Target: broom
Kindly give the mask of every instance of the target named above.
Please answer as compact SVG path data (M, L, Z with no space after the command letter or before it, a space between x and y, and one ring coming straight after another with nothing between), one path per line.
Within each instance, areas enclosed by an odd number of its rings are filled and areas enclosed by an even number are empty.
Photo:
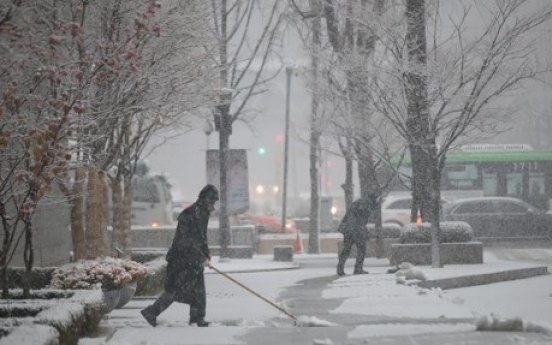
M208 267L212 269L216 272L220 274L233 282L261 299L277 309L282 312L289 317L296 323L297 322L297 318L293 315L289 313L285 310L271 301L252 290L248 287L231 277L227 274L221 271L209 263Z

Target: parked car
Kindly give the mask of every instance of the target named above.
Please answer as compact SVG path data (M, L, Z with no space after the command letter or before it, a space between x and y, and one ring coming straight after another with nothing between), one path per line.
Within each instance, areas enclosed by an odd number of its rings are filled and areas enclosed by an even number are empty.
M242 215L243 220L244 220L250 224L261 226L263 232L274 233L282 233L282 218L280 217L269 215L254 215L247 213ZM297 233L297 227L294 221L289 219L286 219L285 233L290 233L294 234Z
M406 224L410 223L410 219L412 203L412 197L409 195L403 195L399 196L393 195L388 195L382 203L382 223L393 223L402 226ZM441 197L441 204L449 203L450 200ZM418 219L417 222L422 222L422 219Z
M460 199L454 202L444 205L443 212L443 220L456 221L463 221L469 224L472 228L474 233L474 237L483 241L490 241L494 239L510 239L514 240L537 239L550 239L552 232L552 214L546 211L540 210L529 204L516 198L508 197L480 197L476 198Z

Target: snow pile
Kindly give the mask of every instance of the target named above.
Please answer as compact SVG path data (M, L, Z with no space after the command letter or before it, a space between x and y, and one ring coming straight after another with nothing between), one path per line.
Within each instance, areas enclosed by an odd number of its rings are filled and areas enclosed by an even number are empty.
M32 290L31 292L34 298L28 299L22 299L23 293L22 289L14 289L9 291L10 299L4 300L0 300L0 308L6 316L15 313L18 315L27 315L25 316L35 315L49 308L54 308L60 305L64 305L67 303L76 303L93 307L97 307L103 303L103 295L101 290L62 290L48 289Z
M504 319L496 315L492 314L480 317L476 322L476 330L481 331L500 331L523 332L532 332L537 333L552 334L552 326L546 323L538 323L524 320L518 317L509 319Z
M57 344L59 335L58 331L52 327L44 325L25 325L13 329L7 336L0 338L0 345L9 345L18 344L22 345L27 344Z
M313 345L334 345L334 344L331 339L327 338L321 339L315 339L317 338L313 339Z
M87 319L88 323L86 327L92 329L98 325L93 322L100 322L100 309L103 304L103 296L101 290L58 290L50 289L32 290L31 293L34 298L28 299L22 299L22 289L10 290L10 297L14 299L0 300L0 308L4 314L12 317L0 318L0 327L9 331L8 335L0 339L0 344L57 344L60 338L72 336ZM79 332L78 336L83 335Z
M406 285L406 280L415 280L426 281L427 278L424 272L420 269L416 267L412 264L408 262L403 262L397 266L398 270L395 272L396 278L396 284Z
M313 316L308 316L302 315L298 317L296 322L297 326L302 327L326 327L335 326L336 324L323 320Z
M65 329L70 328L74 323L78 323L78 320L85 317L85 313L84 308L81 304L75 303L60 303L51 308L42 311L36 315L35 322L43 324L47 324Z

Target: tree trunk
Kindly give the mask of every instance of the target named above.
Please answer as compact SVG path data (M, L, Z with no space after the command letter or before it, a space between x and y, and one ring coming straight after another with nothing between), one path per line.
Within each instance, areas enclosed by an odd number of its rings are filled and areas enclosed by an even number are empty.
M228 130L231 125L231 120L226 108L228 107L220 107L226 110L221 112L221 121L219 147L220 184L220 196L219 233L220 255L221 259L226 260L230 258L229 245L230 247L230 228L228 210L228 185L227 172L228 166L227 162L228 158L229 142L229 135Z
M431 171L431 175L432 187L434 192L430 201L431 206L432 230L432 267L438 268L442 266L440 255L440 243L441 239L440 218L441 205L440 201L441 197L440 190L440 176L441 178L440 170L438 166L433 163L430 167Z
M312 90L310 129L309 150L310 176L310 208L309 231L308 254L319 254L320 213L319 180L318 162L319 160L318 153L320 145L320 130L318 122L318 115L319 97L318 92L319 54L321 43L321 8L318 0L311 0L311 9L317 12L317 15L313 21L312 32L312 36L313 52L311 58Z
M0 278L2 286L2 299L9 299L9 292L7 278L8 273L7 270L8 255L9 243L9 236L10 232L7 228L8 226L6 221L3 225L4 227L4 235L2 247L2 254L0 258L0 268L1 266L0 274L1 274Z
M0 271L1 277L0 277L2 284L2 299L8 299L9 297L9 291L7 279L8 272L7 271L7 265L2 261L6 261L3 258L1 263L0 261L0 264L2 264L2 267Z
M112 201L113 224L112 243L112 250L111 254L114 258L119 256L119 250L123 250L124 246L124 237L123 233L124 225L124 210L122 188L120 175L115 176L111 181Z
M230 103L232 98L232 94L226 94L225 92L229 85L228 64L228 43L227 24L228 16L226 0L221 0L220 11L221 16L220 29L220 41L219 50L221 71L220 72L220 83L221 87L220 94L220 104L218 108L220 113L219 146L220 195L219 206L219 234L220 256L220 260L229 260L230 256L229 248L230 244L230 228L228 210L228 187L227 172L228 164L227 164L229 145L229 137L231 132L232 120L230 116Z
M70 206L71 228L73 251L75 260L79 260L87 258L88 254L85 240L84 207L84 202L85 198L84 194L85 170L83 167L77 167L75 173L75 180L74 185L70 192L72 194L69 196L71 207Z
M353 148L350 139L346 137L346 146L341 148L345 161L345 181L341 186L344 192L345 208L348 209L354 200L354 194L353 171Z
M413 204L411 220L415 222L418 210L423 219L432 223L432 268L441 267L439 249L440 237L438 221L438 216L434 219L434 211L440 201L435 199L435 195L440 195L439 186L440 181L433 181L439 174L435 172L437 163L435 138L430 135L429 122L429 109L427 89L427 80L424 72L427 65L427 48L426 35L425 0L406 0L406 13L407 27L406 42L408 49L409 70L404 74L407 87L407 114L408 118L407 125L410 132L409 143L412 165L412 188Z
M104 239L104 231L100 228L101 192L99 173L97 167L92 166L89 168L88 181L88 200L86 216L86 228L87 238L90 244L88 256L89 259L94 259L105 254L105 249L106 247Z
M100 203L99 201L98 206L98 217L99 235L101 235L101 252L103 257L110 254L108 243L109 243L107 236L107 228L108 224L107 220L108 204L109 203L108 196L108 183L106 174L104 171L100 171L98 175L99 179L98 191Z
M30 291L32 270L34 262L34 252L33 243L32 228L32 224L30 219L26 219L24 222L24 230L25 234L24 249L24 258L25 270L23 278L23 297L27 299L31 297Z
M122 229L121 234L120 244L122 245L123 255L126 258L131 258L132 252L131 220L132 210L132 176L129 174L125 174L124 177L123 202L124 220Z

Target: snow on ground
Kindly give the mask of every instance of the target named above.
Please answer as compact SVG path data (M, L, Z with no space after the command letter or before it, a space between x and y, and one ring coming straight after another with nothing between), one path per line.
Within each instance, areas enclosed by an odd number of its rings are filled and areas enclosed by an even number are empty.
M335 326L336 324L321 319L313 316L310 316L302 315L297 318L296 325L300 327L326 327Z
M388 336L425 334L438 333L467 332L471 332L475 331L475 325L472 323L444 324L420 324L391 323L387 324L367 325L360 325L346 335L347 337L353 339L362 339L370 337L381 337Z
M412 286L407 286L395 283L395 275L375 271L374 274L350 276L335 280L328 289L323 290L322 298L347 298L340 306L330 312L336 314L355 314L381 317L400 318L429 319L471 319L475 317L469 309L455 304L443 298L439 289L429 290L423 289Z
M238 344L242 343L234 339L246 333L246 328L238 327L216 327L216 331L209 327L205 328L191 327L162 327L162 332L158 332L154 331L150 328L137 328L132 330L132 332L117 332L109 342L110 345L151 345L155 344L174 345L190 344L203 345Z
M547 332L548 328L542 322L552 322L552 275L516 281L444 291L397 284L395 274L385 274L389 265L368 257L365 267L370 271L370 275L350 275L337 279L323 291L323 298L337 298L344 299L342 304L330 312L334 314L349 313L379 317L402 318L402 323L384 323L359 325L347 334L349 339L362 339L380 336L457 332L467 334L475 331L476 327L487 330L508 330L514 322L509 320L517 316L526 332ZM187 326L189 306L175 303L158 318L160 325L156 328L149 327L138 311L153 301L134 299L123 309L114 310L102 324L107 327L120 327L109 341L109 345L197 344L201 345L222 344L242 344L239 338L255 327L295 327L292 320L272 306L251 294L227 279L207 269L207 318L217 330ZM234 260L230 263L218 263L216 259L212 263L223 272L240 272L254 269L262 272L253 274L233 273L229 275L275 303L279 293L286 287L298 284L301 280L331 275L327 267L266 272L262 271L262 267L280 268L291 263L268 263L271 259L256 256L253 260ZM492 272L509 268L527 267L531 264L501 261L488 257L483 265L451 265L443 269L433 269L427 266L417 267L423 276L433 279ZM312 316L305 315L298 318L306 327L331 326L328 322ZM333 344L331 339L313 339L313 344ZM325 256L296 256L304 260L317 260Z
M449 290L445 292L446 296L450 299L461 301L463 305L473 310L475 315L479 317L494 315L501 318L510 319L522 318L526 322L546 323L552 331L552 275L547 275L532 278L481 286L471 287Z

